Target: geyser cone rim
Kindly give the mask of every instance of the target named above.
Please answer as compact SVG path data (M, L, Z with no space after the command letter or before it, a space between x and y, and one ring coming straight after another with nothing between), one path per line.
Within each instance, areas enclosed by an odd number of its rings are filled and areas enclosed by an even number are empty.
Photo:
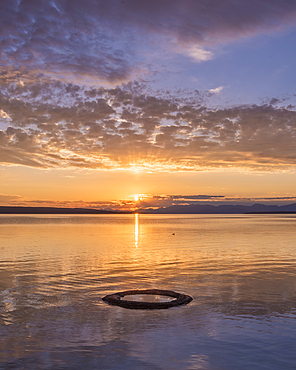
M131 290L119 292L109 295L105 296L102 300L109 304L131 309L164 309L184 305L189 303L194 299L190 296L185 294L175 292L170 290L150 289L146 289L144 290ZM147 302L126 300L121 298L127 295L141 295L159 295L168 296L176 299L166 302Z

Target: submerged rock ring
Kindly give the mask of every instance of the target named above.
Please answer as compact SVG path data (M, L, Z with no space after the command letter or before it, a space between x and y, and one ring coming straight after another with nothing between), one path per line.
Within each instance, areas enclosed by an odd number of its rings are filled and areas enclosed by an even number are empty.
M191 296L183 294L168 290L149 289L147 290L134 290L119 292L109 295L105 296L102 300L109 304L131 309L165 309L178 306L187 304L193 300ZM166 302L152 302L134 301L122 299L125 295L140 295L138 294L157 295L167 296L175 298L174 300Z

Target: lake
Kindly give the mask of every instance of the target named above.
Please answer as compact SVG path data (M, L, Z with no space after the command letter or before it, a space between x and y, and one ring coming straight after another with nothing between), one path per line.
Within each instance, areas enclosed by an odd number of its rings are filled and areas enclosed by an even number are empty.
M296 215L101 215L97 216L53 215L0 215L0 369L153 369L262 370L296 370ZM161 310L132 310L106 304L102 299L105 295L125 290L154 288L171 290L193 296L193 301L187 305Z

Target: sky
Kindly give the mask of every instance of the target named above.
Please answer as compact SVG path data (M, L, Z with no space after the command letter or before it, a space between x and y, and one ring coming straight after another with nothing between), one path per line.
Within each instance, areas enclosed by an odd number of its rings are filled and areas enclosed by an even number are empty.
M110 209L130 209L206 202L211 204L264 202L276 204L296 202L296 69L296 0L107 0L11 0L0 3L0 205L83 207Z

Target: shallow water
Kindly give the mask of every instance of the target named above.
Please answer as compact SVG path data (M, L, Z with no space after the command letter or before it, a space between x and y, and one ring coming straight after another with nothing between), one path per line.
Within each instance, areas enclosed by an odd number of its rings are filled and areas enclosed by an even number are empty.
M176 299L174 298L161 295L134 294L132 295L128 295L124 296L124 300L140 302L150 302L154 303L163 302L170 302Z
M292 215L245 215L241 216L185 215L46 216L4 216L0 217L0 369L195 369L228 370L253 369L296 370L296 217ZM194 299L189 305L163 310L130 310L105 304L101 298L117 291L154 288L171 290L191 295Z

